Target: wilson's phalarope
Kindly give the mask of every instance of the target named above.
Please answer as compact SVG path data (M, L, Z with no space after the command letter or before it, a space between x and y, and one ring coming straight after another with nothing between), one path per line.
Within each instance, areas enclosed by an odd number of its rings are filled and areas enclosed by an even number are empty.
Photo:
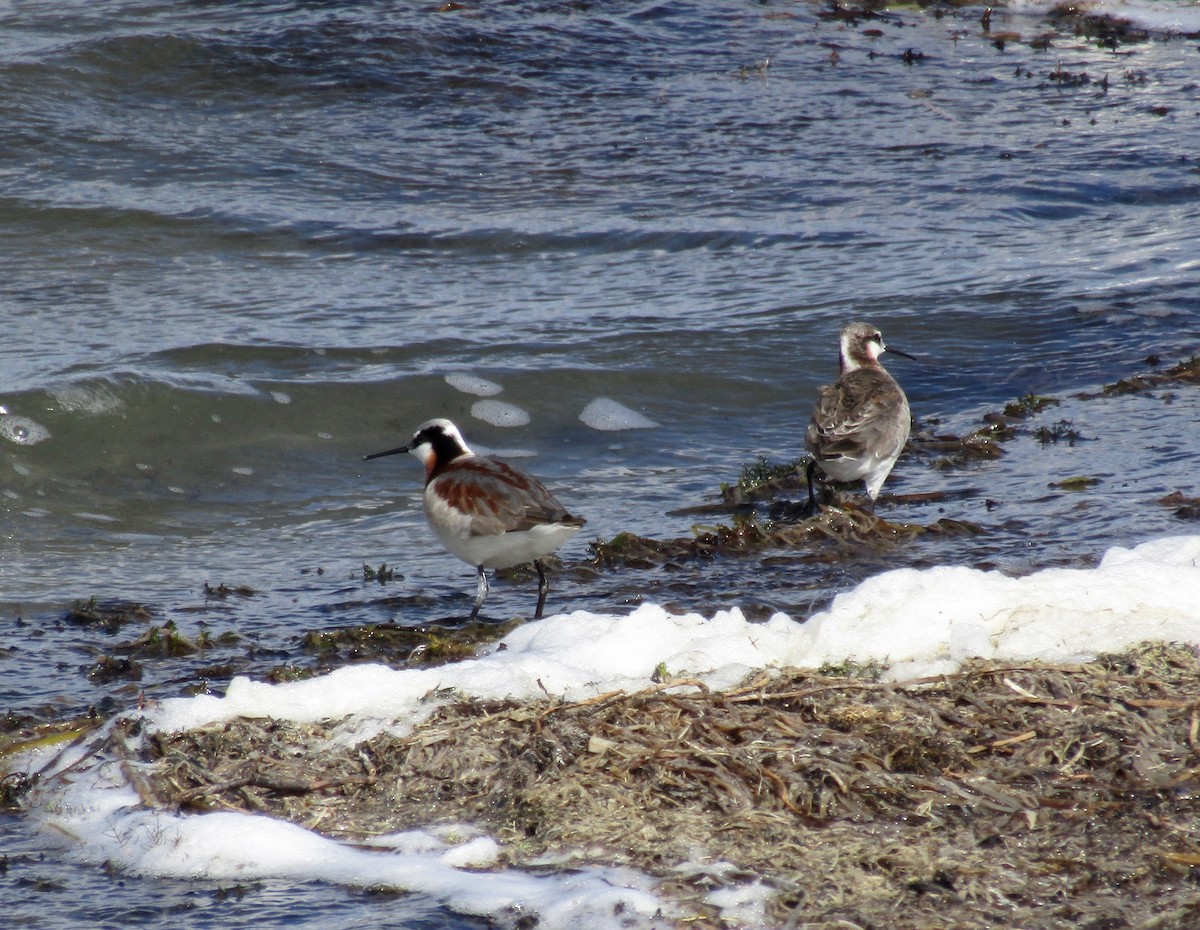
M408 445L363 457L367 460L409 451L426 465L424 509L428 524L448 551L477 569L479 578L475 604L469 618L476 619L489 590L485 569L504 568L532 562L538 574L540 591L534 619L541 619L548 587L541 559L561 546L579 531L586 521L569 513L537 479L501 461L473 453L452 421L439 418L421 424Z
M838 482L864 481L871 506L908 439L911 415L907 398L895 379L880 364L878 357L886 348L879 329L867 323L855 322L843 328L840 340L840 375L838 381L821 388L806 434L806 444L813 457L807 469L809 492L809 513L815 512L814 471L818 466L826 477ZM892 353L911 359L907 353L891 348Z

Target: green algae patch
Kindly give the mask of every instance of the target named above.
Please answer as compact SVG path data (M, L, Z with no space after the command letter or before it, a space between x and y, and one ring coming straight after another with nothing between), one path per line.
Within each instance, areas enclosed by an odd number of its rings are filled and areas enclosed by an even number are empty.
M315 654L323 667L334 667L353 662L380 662L395 665L436 665L473 656L480 644L499 640L519 624L519 620L501 624L476 622L457 626L430 625L421 627L407 627L392 623L370 624L326 630L313 630L304 634L300 644L305 651ZM292 675L278 669L273 681L292 680L312 673L298 670Z
M1093 476L1073 476L1050 484L1050 487L1068 491L1077 491L1086 490L1095 486L1101 483L1101 479Z
M808 485L804 473L808 460L808 456L785 463L775 463L761 456L753 462L744 465L738 480L735 484L722 484L720 488L722 500L727 504L734 505L772 498L783 492L807 491Z
M1060 401L1053 397L1038 395L1031 392L1006 405L1003 410L1003 416L1015 419L1024 419L1041 412L1051 406L1059 405Z

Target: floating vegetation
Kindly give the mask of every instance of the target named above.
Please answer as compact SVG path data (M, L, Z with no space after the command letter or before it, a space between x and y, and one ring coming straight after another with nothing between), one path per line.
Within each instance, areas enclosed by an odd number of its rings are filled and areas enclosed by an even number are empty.
M1033 433L1034 438L1043 446L1063 442L1072 447L1077 443L1086 439L1081 433L1074 429L1072 421L1066 420L1061 420L1050 426L1041 426L1035 429Z
M219 647L231 646L240 642L242 638L235 630L224 631L214 637L206 627L201 629L196 641L197 646L202 650Z
M1200 384L1200 355L1194 355L1165 370L1149 372L1122 379L1112 384L1103 386L1100 396L1124 395L1152 391L1175 384ZM1092 399L1098 395L1085 393L1078 396L1082 399Z
M150 627L139 637L124 647L131 655L163 658L175 658L191 655L200 651L200 645L179 631L174 621L168 621L160 626L156 625Z
M862 548L886 548L899 540L927 533L958 535L984 533L983 528L968 521L941 519L927 526L893 522L854 506L825 508L814 516L795 522L789 519L774 520L768 517L735 515L731 523L694 527L694 536L663 540L652 539L629 533L620 533L608 542L597 540L590 544L593 555L590 565L598 569L628 568L641 569L700 559L758 554L770 550L805 548L821 545ZM786 519L799 504L783 504L777 509Z
M362 569L362 577L364 582L376 582L383 584L394 580L395 570L387 567L385 563L381 563L378 569L373 569L367 564L363 562Z
M151 625L139 636L132 640L117 644L89 668L88 677L95 682L102 683L119 679L141 680L142 670L136 659L171 659L191 656L211 648L234 645L242 639L236 632L230 631L213 636L205 627L195 640L180 631L174 621L167 621L159 625Z
M475 622L453 627L436 625L413 628L390 623L363 625L324 631L308 631L300 641L304 650L317 654L323 666L340 666L348 663L368 661L400 665L436 665L473 656L479 644L498 640L519 624L519 620L502 624ZM281 669L273 680L292 680L310 673L297 668L290 674Z
M153 619L154 614L151 609L139 603L117 600L101 600L94 596L86 601L77 601L67 610L61 619L72 624L89 626L106 633L116 633L125 625L134 622L143 623Z
M910 446L921 453L937 455L932 464L933 468L942 470L959 467L973 462L995 460L1005 453L1000 443L1013 437L1016 431L1002 424L992 424L964 437L950 435L924 436L910 439Z
M738 504L749 503L767 497L772 497L781 492L803 491L807 494L807 481L804 474L808 456L782 464L774 463L760 455L757 460L743 466L736 485L722 484L720 489L722 498L727 504Z
M1072 30L1075 35L1090 39L1103 48L1116 49L1122 43L1139 43L1149 40L1149 32L1134 25L1130 20L1093 11L1085 4L1080 4L1070 0L1064 0L1051 8L1046 15L1047 20L1063 31Z
M0 813L14 812L20 810L25 797L32 786L31 780L24 773L12 772L0 778ZM0 747L0 757L4 756L4 747ZM11 751L20 751L18 748Z
M1092 83L1092 79L1086 71L1070 72L1059 63L1048 75L1049 80L1060 87L1085 87Z
M1101 483L1101 479L1093 476L1075 476L1056 482L1051 482L1049 486L1053 488L1070 491L1086 490Z
M713 692L690 680L668 680L634 694L614 693L579 702L462 701L442 707L405 737L384 733L350 747L332 738L337 725L241 719L180 733L142 734L133 718L108 735L107 751L143 764L126 767L147 806L196 811L232 810L271 814L350 841L438 823L478 823L503 843L506 862L532 866L552 855L560 867L621 863L653 875L694 926L722 927L708 895L714 887L755 876L773 893L765 920L781 927L798 916L830 926L963 927L1011 927L1185 926L1200 910L1200 889L1193 880L1200 850L1200 660L1192 647L1153 645L1079 665L973 663L955 674L896 684L875 680L875 670L765 672L733 691ZM726 870L696 867L697 862L727 863Z
M222 583L215 587L211 586L206 582L204 585L204 595L206 600L212 599L219 600L224 600L233 595L240 597L252 597L257 593L251 588L244 585L230 586Z
M1161 505L1177 508L1174 515L1180 519L1195 520L1200 520L1200 497L1188 497L1181 492L1176 491L1156 501Z
M142 670L140 664L128 657L117 657L104 655L89 667L87 674L88 679L95 684L104 684L120 680L139 681L142 677Z
M1003 416L1014 419L1024 419L1041 412L1048 407L1057 405L1061 402L1053 397L1038 395L1031 392L1004 406Z
M75 741L97 729L105 720L94 712L84 716L58 721L47 722L23 721L17 727L0 726L0 759L30 751ZM15 772L4 777L6 782L16 777Z

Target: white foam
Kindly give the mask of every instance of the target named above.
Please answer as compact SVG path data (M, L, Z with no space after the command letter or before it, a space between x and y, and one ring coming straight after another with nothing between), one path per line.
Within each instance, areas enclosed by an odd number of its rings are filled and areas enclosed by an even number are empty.
M580 414L579 419L591 428L602 431L611 431L654 428L660 424L610 398L599 397L588 403Z
M722 924L749 927L761 927L766 925L766 916L768 906L777 893L775 889L758 881L754 881L747 884L724 885L710 892L706 897L707 902L721 911Z
M443 702L460 697L538 699L548 691L572 701L614 690L644 689L661 664L673 675L695 677L713 689L727 687L760 669L819 666L849 659L890 663L888 676L898 679L948 672L972 656L1005 660L1077 661L1149 640L1200 643L1200 535L1111 549L1096 568L1049 569L1019 578L962 567L895 570L870 578L803 623L779 613L765 623L749 623L736 608L707 618L644 605L623 616L579 611L524 625L475 658L437 668L394 669L378 665L345 667L315 679L275 685L235 678L225 695L162 700L144 713L147 729L175 730L217 723L242 715L300 721L341 720L342 739L353 740L386 730L403 734ZM501 867L504 849L470 825L381 836L372 850L350 847L285 823L254 815L223 813L188 816L144 810L112 760L87 757L96 747L83 744L57 763L60 768L78 762L68 779L43 778L31 815L77 841L82 856L140 873L245 880L272 876L360 885L380 884L425 893L464 913L510 918L516 905L539 918L539 927L651 927L660 906L649 879L631 871L595 870L538 876ZM737 925L758 926L764 913L765 889L752 885L717 892L712 899Z
M489 397L502 392L502 386L481 377L460 373L452 373L445 376L445 381L452 387L461 392L482 397Z
M6 414L0 416L0 437L20 445L33 445L50 438L50 431L43 426L30 418L17 415Z
M1142 640L1200 642L1200 537L1180 537L1148 543L1135 549L1112 549L1096 569L1048 569L1019 579L958 566L922 570L902 569L877 576L835 599L829 610L810 618L807 664L851 659L888 662L892 679L944 673L974 656L1004 660L1075 661L1128 647Z
M494 400L483 400L473 403L471 410L471 416L497 427L516 427L528 424L531 418L528 412L512 404Z
M78 854L87 861L106 862L135 875L245 882L268 878L282 878L297 881L329 881L356 887L387 887L422 893L461 913L481 916L531 913L540 916L539 928L615 928L625 926L624 919L635 918L645 925L664 904L649 891L649 882L630 871L599 869L562 876L541 876L514 870L478 871L495 864L497 845L483 836L456 843L426 832L394 837L392 848L365 849L341 843L282 820L251 814L220 812L191 816L141 809L138 796L116 775L118 767L102 764L76 770L56 798L55 827L65 835L78 839Z

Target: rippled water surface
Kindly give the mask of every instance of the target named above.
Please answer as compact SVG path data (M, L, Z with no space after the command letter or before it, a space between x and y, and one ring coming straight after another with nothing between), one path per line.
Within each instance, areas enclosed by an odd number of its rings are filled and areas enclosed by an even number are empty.
M413 4L409 3L149 3L0 5L0 569L0 700L19 718L129 707L143 688L153 696L314 659L299 647L302 633L393 620L410 626L465 614L475 587L471 569L441 552L420 517L420 464L406 457L363 463L362 454L398 445L427 417L452 416L473 443L536 471L588 524L553 577L549 608L622 611L642 598L707 613L725 605L804 616L857 579L891 566L960 563L1020 570L1090 561L1109 547L1195 528L1158 500L1174 490L1195 497L1200 393L1186 382L1128 395L1092 397L1102 385L1192 356L1200 343L1199 50L1194 40L1124 33L1097 39L1036 11L996 9L985 32L981 11L840 13L814 3ZM867 317L920 362L885 357L927 433L972 432L985 414L1031 391L1060 401L1022 424L1000 459L958 465L918 448L897 466L880 515L925 526L942 517L978 524L978 536L930 536L830 557L802 549L600 572L589 566L588 542L626 531L665 540L730 517L698 511L757 457L796 459L816 387L835 376L837 331L853 317ZM189 635L238 633L239 642L189 660L146 662L141 681L88 677L99 657L168 619ZM91 598L136 600L151 611L141 627L106 634L61 619L72 602ZM127 911L52 914L55 894L21 884L20 915L45 927L138 923ZM128 882L126 896L183 901L170 919L207 927L209 890ZM380 919L370 902L304 887L285 889L294 900L321 899L328 926ZM53 860L22 857L1 881L111 882ZM533 584L498 581L485 612L496 620L530 612ZM602 430L579 415L603 397L650 421L649 428ZM268 889L255 888L261 910L220 909L221 924L276 923ZM388 584L363 580L363 562L397 570ZM1077 492L1051 486L1075 475L1101 479ZM206 596L205 584L248 588L252 593ZM431 909L404 926L454 920Z

